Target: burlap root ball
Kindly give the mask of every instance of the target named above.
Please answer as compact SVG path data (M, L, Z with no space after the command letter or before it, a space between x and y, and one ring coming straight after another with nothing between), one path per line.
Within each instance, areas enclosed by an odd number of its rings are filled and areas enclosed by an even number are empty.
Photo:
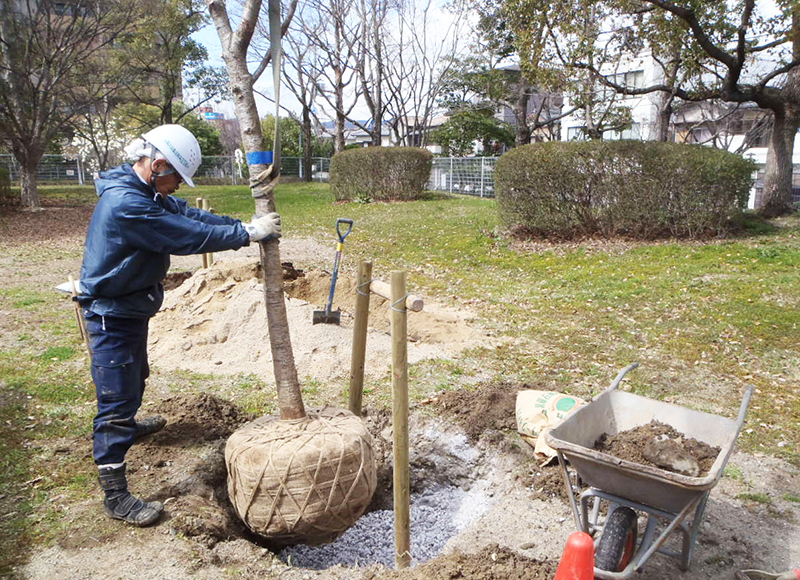
M231 501L238 515L252 531L276 543L287 545L300 543L317 545L333 541L357 521L369 504L376 487L376 466L373 450L373 441L362 420L348 411L328 407L318 410L309 410L306 418L295 420L281 420L275 416L262 417L246 425L232 434L226 443L225 456L228 473L228 490Z

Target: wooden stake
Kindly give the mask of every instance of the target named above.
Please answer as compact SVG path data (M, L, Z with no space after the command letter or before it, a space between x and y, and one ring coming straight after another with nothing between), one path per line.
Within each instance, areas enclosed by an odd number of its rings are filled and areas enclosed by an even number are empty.
M405 304L406 294L406 271L393 271L391 277L391 306L392 310L391 327L392 349L393 403L393 422L394 444L393 449L395 536L395 558L396 568L400 569L408 567L411 561L410 542L410 483L408 417L409 412L407 358L407 313Z
M78 294L75 282L73 276L69 274L68 279L70 286L72 298L75 306L76 316L81 336L87 351L91 354L89 339L85 324L81 307L77 300Z
M369 314L370 284L372 273L372 261L360 261L356 300L351 367L349 409L353 414L360 417L362 413L362 401L364 377L366 344Z
M203 255L204 263L204 267L210 267L213 263L213 253L204 253ZM210 211L210 203L208 199L204 198L202 200L202 209L206 211Z

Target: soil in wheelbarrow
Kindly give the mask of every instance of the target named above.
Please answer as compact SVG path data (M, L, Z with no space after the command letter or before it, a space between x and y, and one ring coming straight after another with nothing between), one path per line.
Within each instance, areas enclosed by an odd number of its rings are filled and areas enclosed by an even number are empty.
M613 435L605 433L595 442L594 449L621 459L678 473L682 473L679 465L684 456L688 456L696 461L699 467L699 473L684 473L690 475L704 476L709 472L720 451L720 447L713 447L679 432L670 425L654 420L647 424ZM669 453L655 453L653 446L654 441L667 441L671 445L666 449Z

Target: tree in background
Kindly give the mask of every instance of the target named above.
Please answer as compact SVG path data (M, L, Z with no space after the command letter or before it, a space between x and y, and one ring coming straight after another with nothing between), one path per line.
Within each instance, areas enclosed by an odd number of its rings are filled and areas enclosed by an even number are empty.
M303 157L306 143L302 123L291 117L279 117L282 152L283 157ZM333 145L331 139L322 139L312 134L310 146L311 157L331 157ZM261 126L264 134L274 134L274 115L269 115L261 119Z
M315 60L306 62L310 69L309 74L316 77L315 88L319 98L318 105L322 112L331 111L335 126L331 132L336 152L345 150L345 132L346 124L360 97L354 61L356 57L354 44L346 42L346 38L358 36L361 23L354 18L354 0L316 0L308 3L302 19L300 33L308 38L315 48Z
M429 130L434 117L438 112L438 100L449 78L449 73L457 59L464 52L466 27L466 12L464 4L458 1L450 5L450 12L438 15L431 3L419 5L414 1L399 3L394 13L394 25L389 34L389 46L392 53L386 60L387 114L392 140L395 145L424 147L428 146Z
M173 108L177 119L177 123L189 130L197 139L200 145L202 156L214 156L223 154L224 150L219 131L214 125L203 120L180 102L175 102ZM124 129L130 139L137 137L162 124L161 111L158 107L128 103L118 108L118 115L125 122Z
M687 5L661 0L644 0L644 4L654 9L653 14L667 15L687 30L697 51L701 51L713 65L708 67L714 75L703 75L691 90L677 92L678 96L687 100L719 99L733 103L754 102L760 107L771 112L773 127L769 144L764 181L763 204L758 212L767 217L774 217L793 211L792 181L794 140L800 127L800 6L795 0L779 0L775 2L748 0L732 5L725 3L703 3Z
M562 96L564 77L559 70L548 65L541 51L547 29L547 21L539 21L535 27L515 27L507 10L508 2L503 0L474 0L473 5L478 14L476 46L472 50L473 56L461 60L449 80L450 92L456 87L456 92L468 92L481 101L493 103L498 112L506 108L511 112L516 133L515 141L517 145L529 144L535 135L537 140L558 138L558 124L560 119L573 111L562 111ZM526 44L522 42L520 36L523 31L533 42Z
M481 143L481 155L497 155L505 149L514 145L515 141L515 132L511 126L496 119L491 108L468 108L452 114L446 123L431 132L431 140L442 147L442 155L462 157L470 155L474 153L476 141Z
M159 110L159 124L179 122L182 116L213 99L220 99L227 95L227 75L224 68L207 66L208 54L206 48L190 36L208 23L203 4L197 0L143 0L141 5L143 17L137 19L136 30L124 37L116 54L117 64L132 80L125 87L124 93L119 95L120 100L155 107ZM181 100L185 104L190 101L183 93L184 87L193 95L192 104L176 110L173 104Z
M572 91L580 95L582 105L593 105L592 97L605 87L623 96L660 92L658 138L665 138L675 98L688 102L754 103L768 112L763 122L772 122L765 177L763 206L758 211L768 218L792 211L792 157L795 137L800 126L800 5L795 0L724 2L675 2L667 0L644 0L637 2L622 0L506 0L505 12L522 48L533 47L532 53L544 55L535 61L561 63L567 71L585 70L584 92ZM634 51L637 46L651 51L664 70L664 80L648 87L633 87L617 80L614 63ZM543 43L537 32L543 22L550 28ZM588 133L602 135L601 126L587 124ZM590 91L592 81L598 88Z
M118 86L121 80L119 68L107 66L110 50L129 30L140 10L130 0L105 0L101 3L88 0L76 0L65 4L54 0L0 0L0 139L20 164L21 200L23 207L36 208L40 205L37 186L36 169L47 148L76 116L90 111Z
M75 131L73 138L63 150L64 153L81 157L92 171L101 171L125 161L123 148L135 138L160 125L160 111L158 107L128 103L109 110L109 115L93 114L87 115L71 125ZM220 133L217 127L203 120L195 114L184 110L184 105L178 102L174 104L175 115L180 117L179 124L191 131L198 138L203 156L223 155L225 152Z
M315 104L318 86L320 82L322 56L315 40L323 33L326 26L319 18L319 11L309 10L298 15L293 21L293 26L284 40L284 84L292 93L301 105L301 129L303 180L312 181L312 172L313 142L314 136L312 123L320 124L315 113Z

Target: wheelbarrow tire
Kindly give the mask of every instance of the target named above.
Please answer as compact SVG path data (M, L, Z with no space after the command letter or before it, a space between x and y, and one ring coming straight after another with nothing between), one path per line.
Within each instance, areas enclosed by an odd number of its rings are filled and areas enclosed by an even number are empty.
M638 528L636 512L630 508L624 507L618 507L609 516L603 528L602 534L595 553L595 567L605 571L622 572L632 560L636 545Z

